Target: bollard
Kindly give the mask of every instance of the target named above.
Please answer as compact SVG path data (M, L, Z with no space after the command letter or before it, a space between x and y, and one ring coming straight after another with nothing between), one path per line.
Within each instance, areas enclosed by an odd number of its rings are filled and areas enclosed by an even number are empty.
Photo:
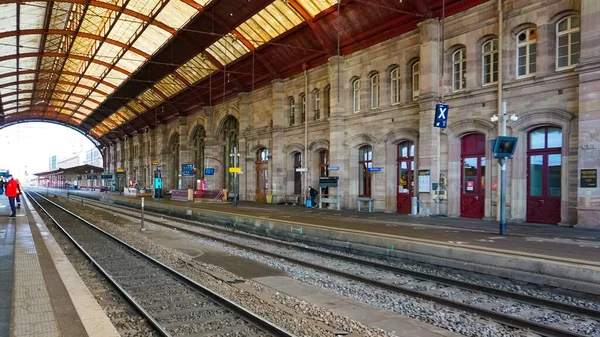
M145 231L144 216L144 197L142 197L141 200L141 231Z

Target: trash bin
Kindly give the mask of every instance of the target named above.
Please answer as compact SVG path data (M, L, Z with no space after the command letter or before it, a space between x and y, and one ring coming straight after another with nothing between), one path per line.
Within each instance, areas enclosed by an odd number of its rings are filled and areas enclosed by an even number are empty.
M418 201L418 197L412 197L412 215L418 215L419 208Z
M266 200L268 204L271 204L273 199L273 194L267 194L266 196Z

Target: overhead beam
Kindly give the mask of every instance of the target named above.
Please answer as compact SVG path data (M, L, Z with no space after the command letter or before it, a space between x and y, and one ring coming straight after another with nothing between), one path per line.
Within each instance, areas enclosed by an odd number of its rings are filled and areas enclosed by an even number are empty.
M126 8L122 10L122 14L123 13L145 22L156 26L168 32L173 35L177 35L177 31L164 23L156 19L132 10ZM121 11L121 6L115 5L97 0L57 0L53 1L45 1L48 2L65 3L82 4L84 5L89 3L90 6L98 7L118 12ZM26 3L33 2L38 2L41 0L2 0L2 4Z
M38 80L40 81L32 80L27 80L25 81L17 81L1 84L0 83L0 88L5 88L17 85L29 84L34 83L53 83L56 81L50 80ZM86 85L79 85L78 87L93 91L103 95L108 96L109 94L105 92ZM60 80L56 83L60 84L73 85L76 83L68 81ZM17 86L17 91L19 90Z
M21 98L17 99L5 102L4 104L12 104L27 101L29 101L29 98ZM35 107L39 107L40 108L43 106L50 105L56 107L58 107L47 103L43 104L33 105L26 105L21 107L27 107L31 109ZM65 102L69 102L68 100L56 99L51 99L53 100L51 101L64 103ZM17 108L18 107L13 107L3 110L7 113L9 113ZM81 108L85 108L88 111L94 111L94 109L84 105L82 105Z
M0 62L20 58L26 58L42 56L43 57L61 57L65 58L68 56L64 53L52 52L45 52L41 53L37 52L32 52L30 53L23 53L18 56L15 54L3 56L0 56ZM69 58L95 63L104 66L108 68L111 67L110 63L87 57L78 55L70 55ZM130 72L120 67L115 66L114 69L128 76L132 76Z
M112 39L106 38L102 36L83 32L78 32L70 30L62 29L29 29L31 30L12 31L4 32L0 32L0 38L11 37L15 36L36 35L48 34L51 35L58 35L76 37L81 37L90 39L98 41L102 41L131 51L147 59L148 59L152 56L137 48L133 47L128 47L125 43Z
M20 75L33 74L42 74L49 73L56 74L60 73L56 70L45 70L24 70L17 72L13 72L2 74L0 74L0 79L8 77L16 76L18 72ZM104 81L100 81L95 77L87 75L83 75L83 78L96 82L98 82L114 89L119 88L111 83ZM61 74L73 76L77 76L82 75L76 72L64 71Z
M102 103L85 95L77 94L65 91L55 91L56 93L74 96L79 98L86 99L91 102L98 104ZM17 95L17 92L12 92L4 94L0 95L1 96L3 100L7 97L13 96ZM39 90L36 90L35 92L45 93L46 92L52 92L52 90L48 89L43 89ZM19 93L23 94L28 93L33 93L34 91L35 90L23 90ZM4 102L4 104L9 104L9 102ZM52 100L52 98L49 99Z
M313 32L319 41L325 52L329 53L335 49L335 44L331 39L326 33L321 26L316 23L314 19L302 5L295 0L287 0L290 5L299 13L308 24L310 28Z

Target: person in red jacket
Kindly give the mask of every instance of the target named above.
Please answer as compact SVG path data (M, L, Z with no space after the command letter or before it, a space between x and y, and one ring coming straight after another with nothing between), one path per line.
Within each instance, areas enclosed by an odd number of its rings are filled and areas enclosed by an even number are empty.
M11 207L11 213L8 217L16 217L16 211L15 200L17 196L18 185L16 181L13 179L12 175L7 176L9 180L6 186L6 195L9 199L10 209Z

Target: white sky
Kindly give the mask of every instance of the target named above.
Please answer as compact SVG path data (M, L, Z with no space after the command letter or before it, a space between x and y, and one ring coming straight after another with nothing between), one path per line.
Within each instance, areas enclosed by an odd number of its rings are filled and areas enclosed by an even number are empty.
M24 180L26 170L28 176L40 172L47 171L49 167L49 158L54 155L71 153L90 149L94 147L93 143L83 135L78 132L63 126L49 123L35 122L31 122L10 126L0 130L0 169L8 169L17 178Z

